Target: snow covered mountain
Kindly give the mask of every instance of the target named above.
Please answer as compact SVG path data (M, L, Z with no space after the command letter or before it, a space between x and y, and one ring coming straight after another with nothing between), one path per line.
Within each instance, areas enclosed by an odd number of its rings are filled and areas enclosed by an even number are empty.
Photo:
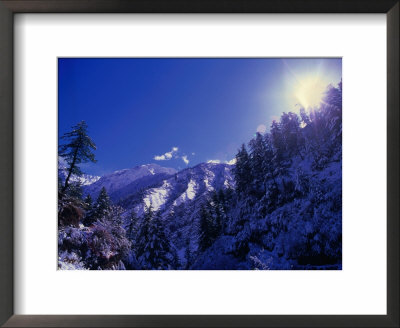
M164 178L158 181L153 181L154 185L146 189L137 190L120 201L119 205L126 209L133 210L140 216L144 211L145 207L151 206L153 210L160 211L165 215L180 206L197 199L213 191L217 191L221 189L233 188L234 182L231 170L233 166L228 164L210 163L202 163L194 167L185 169L176 173L169 177ZM123 188L124 192L127 189Z
M90 194L95 200L103 186L106 190L113 202L117 202L127 197L132 194L134 194L157 184L164 179L168 179L176 173L176 170L172 168L165 168L155 164L149 164L121 170L103 176L94 183L84 187L84 194Z
M192 251L198 248L197 239L199 220L199 214L203 205L217 192L221 190L234 189L234 179L232 169L234 166L230 164L214 163L201 163L194 167L185 169L174 174L168 178L160 180L154 185L146 189L138 190L122 200L117 204L125 209L125 216L128 220L126 223L128 225L130 213L134 212L137 217L143 217L146 208L151 207L153 211L159 211L162 219L168 232L168 237L175 250L179 260L185 263L185 258L188 248Z

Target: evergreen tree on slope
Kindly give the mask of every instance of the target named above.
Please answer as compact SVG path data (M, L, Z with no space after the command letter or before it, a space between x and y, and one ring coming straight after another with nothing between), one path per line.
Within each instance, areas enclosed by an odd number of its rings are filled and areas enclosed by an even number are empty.
M141 227L139 231L136 245L137 249L137 259L142 268L146 270L150 270L169 269L173 261L173 256L171 253L171 248L164 232L164 228L162 223L160 213L154 213L151 206L145 211L144 219Z
M272 149L269 149L266 142L267 139L263 137L260 133L257 133L255 138L254 138L249 142L251 171L253 177L252 188L254 192L257 196L262 196L265 192L265 181L266 177L270 172L271 168L272 156Z
M106 191L105 187L102 187L95 204L94 203L93 212L93 217L99 219L103 217L110 211L111 207L111 201Z
M252 175L249 155L244 144L243 144L238 152L236 156L236 164L233 171L236 183L236 189L239 194L247 194L251 185L252 180Z
M213 201L209 201L201 206L200 211L200 217L199 224L200 222L199 231L199 250L204 251L211 246L221 233L221 213L218 204L215 200Z
M63 195L69 186L71 175L81 176L82 172L78 164L89 162L96 162L95 157L92 150L96 150L96 146L92 139L88 136L87 131L88 127L85 121L80 121L77 125L72 127L72 131L64 134L61 138L67 142L59 146L59 156L63 157L68 165L67 170L68 173L63 186L61 192Z

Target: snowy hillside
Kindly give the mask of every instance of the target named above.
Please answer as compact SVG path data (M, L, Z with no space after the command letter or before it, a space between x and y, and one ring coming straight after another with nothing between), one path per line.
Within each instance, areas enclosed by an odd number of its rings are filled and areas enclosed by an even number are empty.
M84 194L90 194L95 199L98 195L102 187L104 187L112 200L116 202L151 186L157 184L164 179L167 179L177 172L175 169L162 167L156 164L148 164L146 165L137 166L130 169L123 169L103 176L94 183L91 184L84 188Z
M143 214L145 208L152 206L153 210L157 211L161 210L164 213L170 212L175 208L202 197L205 194L215 190L225 189L229 187L233 189L234 183L231 170L232 166L227 164L206 163L202 163L194 167L186 169L179 172L168 178L161 181L155 186L144 191L142 190L139 196L135 193L126 198L119 203L123 208L130 209L134 208L135 212L139 215Z
M233 165L217 163L202 163L192 168L188 168L178 172L168 179L161 180L158 185L152 188L132 194L117 204L125 210L125 218L129 218L130 213L134 212L136 217L144 217L146 209L151 207L153 211L158 211L160 215L161 220L166 227L167 237L176 253L177 257L182 264L186 261L185 256L189 248L192 250L197 250L197 227L199 224L199 214L200 208L210 200L217 192L233 190L235 185L232 169ZM143 222L138 222L138 226L143 225Z

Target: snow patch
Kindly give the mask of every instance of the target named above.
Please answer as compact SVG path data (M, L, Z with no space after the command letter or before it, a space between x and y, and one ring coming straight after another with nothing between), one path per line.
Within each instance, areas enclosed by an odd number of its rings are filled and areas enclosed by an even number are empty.
M205 185L207 190L209 191L213 191L214 189L210 183L208 178L207 176L204 180Z
M82 186L87 186L92 184L96 182L100 179L100 176L93 176L85 174L82 174L84 175L78 177L76 176L71 177L71 181L75 182L78 181L80 182Z
M183 203L189 200L193 200L194 199L196 195L197 183L192 179L191 179L185 192L180 195L174 202L173 204L174 206L178 206Z
M169 182L165 180L164 181L162 187L150 189L148 193L143 200L144 203L146 207L148 207L152 206L153 210L157 211L158 210L164 205L168 198L169 192L169 190L171 186Z

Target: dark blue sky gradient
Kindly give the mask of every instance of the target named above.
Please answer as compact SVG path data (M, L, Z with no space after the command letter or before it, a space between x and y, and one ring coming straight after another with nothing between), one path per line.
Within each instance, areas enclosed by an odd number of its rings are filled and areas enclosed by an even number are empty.
M305 59L301 60L257 59L99 59L59 58L59 136L70 130L71 126L82 120L86 121L89 127L89 134L97 145L96 157L99 163L82 166L85 173L100 175L121 169L149 163L156 163L166 167L183 168L187 166L180 156L187 155L190 167L213 158L223 161L232 159L241 143L250 141L260 123L270 127L272 119L278 116L284 111L292 111L296 105L288 102L284 91L288 68L301 74L319 69L323 65L325 73L333 75L331 83L337 84L341 77L341 59ZM177 158L167 161L156 161L153 157L170 151L172 147L179 147Z

